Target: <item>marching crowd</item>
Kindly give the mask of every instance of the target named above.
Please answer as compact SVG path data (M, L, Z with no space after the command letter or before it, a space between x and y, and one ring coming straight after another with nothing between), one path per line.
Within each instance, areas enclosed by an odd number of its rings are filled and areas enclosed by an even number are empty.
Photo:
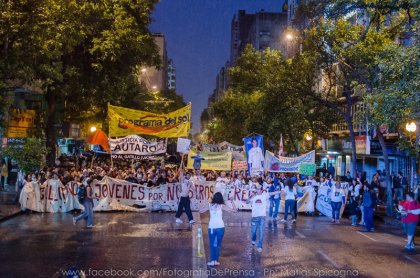
M182 213L186 213L190 224L194 223L190 206L189 193L196 180L216 181L214 193L210 202L202 207L200 212L210 211L209 233L210 251L210 259L209 266L215 266L219 264L219 254L224 231L222 211L236 211L234 204L227 204L226 189L233 188L245 189L251 191L247 202L252 206L251 221L252 244L257 246L257 251L262 252L265 219L267 215L267 206L269 219L277 222L281 200L285 201L284 215L280 222L287 222L291 214L291 223L295 223L298 215L298 199L303 196L303 188L312 187L315 192L322 187L328 187L331 197L332 223L339 223L342 207L347 206L347 212L350 217L352 226L364 226L364 232L374 232L373 216L378 204L386 199L386 192L383 188L383 173L377 172L370 183L366 177L365 173L356 178L352 178L349 173L343 178L348 184L346 188L342 188L342 182L333 178L334 173L330 173L317 179L311 176L306 177L298 174L271 173L267 175L255 175L251 177L245 171L237 173L231 173L211 171L201 171L199 167L191 171L184 168L175 164L167 166L158 161L150 162L115 163L112 168L108 161L102 161L98 159L95 164L82 161L67 167L56 162L56 167L44 169L38 173L24 175L20 170L17 181L20 188L36 184L40 187L44 186L51 182L63 185L71 181L78 183L81 190L77 193L79 201L85 208L84 212L73 219L74 224L81 220L86 219L88 228L93 228L93 193L90 184L95 179L99 180L106 176L150 187L158 187L168 183L179 183L180 199L175 217L177 223L182 223L181 217ZM418 192L408 192L407 180L399 172L397 176L391 174L393 189L393 198L396 207L401 215L405 231L407 235L407 244L405 248L414 249L414 235L420 212L420 206L418 202Z

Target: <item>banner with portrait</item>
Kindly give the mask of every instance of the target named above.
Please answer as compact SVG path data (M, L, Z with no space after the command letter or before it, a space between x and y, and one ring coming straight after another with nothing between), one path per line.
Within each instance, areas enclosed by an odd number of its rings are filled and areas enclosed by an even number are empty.
M166 138L160 138L155 141L149 141L137 135L130 135L123 138L113 139L109 139L109 141L112 157L116 159L139 159L144 156L153 156L167 153L166 152L167 146L167 142Z
M252 136L243 138L246 153L246 157L248 165L248 170L251 176L262 175L264 171L264 156L263 137L260 135L256 135Z
M151 135L163 138L186 137L189 135L191 114L191 103L186 106L173 112L165 114L159 114L116 106L108 105L109 131L109 136L111 137L132 135L133 134L142 134Z

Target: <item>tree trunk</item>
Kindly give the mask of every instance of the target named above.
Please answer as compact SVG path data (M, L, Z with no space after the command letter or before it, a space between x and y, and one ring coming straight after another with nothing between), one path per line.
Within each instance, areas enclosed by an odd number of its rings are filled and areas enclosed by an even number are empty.
M376 133L378 137L379 143L380 143L384 159L385 164L386 178L385 185L386 183L387 193L387 214L388 216L392 216L393 210L392 190L390 180L390 166L388 154L386 148L385 141L382 133L381 133L379 125L378 125L374 128L376 128Z
M352 160L351 174L354 178L356 174L356 168L357 170L356 163L357 158L356 151L355 134L353 124L353 120L352 115L347 115L345 120L349 128L351 145L352 145L352 157L351 162Z
M56 101L57 103L56 94L52 91L50 86L47 86L46 95L46 100L48 104L46 124L45 128L46 128L45 132L46 136L46 142L48 150L47 159L47 165L54 165L56 156L56 144L55 127Z

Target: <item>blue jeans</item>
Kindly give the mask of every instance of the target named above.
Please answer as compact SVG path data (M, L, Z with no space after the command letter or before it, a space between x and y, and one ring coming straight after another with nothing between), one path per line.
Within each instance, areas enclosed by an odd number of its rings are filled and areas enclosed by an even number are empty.
M219 261L219 255L223 237L225 229L221 228L211 229L209 227L208 232L209 239L210 257L210 262L213 261Z
M373 208L369 207L364 207L364 219L366 230L371 231L372 228L373 230Z
M262 248L264 231L264 227L265 217L252 217L251 223L252 241L255 242L257 237L257 229L259 234L257 246L258 248Z
M357 215L353 215L351 216L352 224L353 225L357 225Z
M292 215L292 219L295 219L295 209L296 201L294 200L285 200L285 207L284 220L287 220L289 211Z
M93 225L93 201L88 199L85 199L83 203L84 209L85 207L84 213L76 217L75 218L76 222L83 219L87 219L87 226Z
M280 202L280 198L276 199L270 199L269 216L275 218L277 218L279 209Z
M332 218L335 220L339 220L340 216L340 211L342 204L342 202L335 202L331 201L332 213Z

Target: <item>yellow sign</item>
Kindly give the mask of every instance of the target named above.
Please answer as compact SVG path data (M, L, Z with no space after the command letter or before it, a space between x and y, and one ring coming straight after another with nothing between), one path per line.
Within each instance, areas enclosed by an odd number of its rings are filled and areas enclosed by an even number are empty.
M30 110L22 111L16 110L12 112L11 118L8 122L7 133L7 137L16 138L24 138L28 137L28 130L31 128L35 127L36 110Z
M224 152L212 152L200 151L200 156L205 160L201 160L201 170L205 170L231 171L232 153L231 151ZM197 150L191 149L188 155L188 159L187 168L189 169L193 169L194 159L197 154Z
M35 110L29 110L23 111L15 110L13 113L11 118L8 123L8 127L30 128L35 126L35 122L36 112Z
M180 137L184 137L188 136L190 128L191 110L191 104L190 104L180 109L166 114L158 114L116 106L108 105L109 131L109 137L120 136L125 136L135 134L144 134L167 138Z
M8 127L7 131L7 135L6 136L10 138L24 138L28 137L28 128L12 127Z

